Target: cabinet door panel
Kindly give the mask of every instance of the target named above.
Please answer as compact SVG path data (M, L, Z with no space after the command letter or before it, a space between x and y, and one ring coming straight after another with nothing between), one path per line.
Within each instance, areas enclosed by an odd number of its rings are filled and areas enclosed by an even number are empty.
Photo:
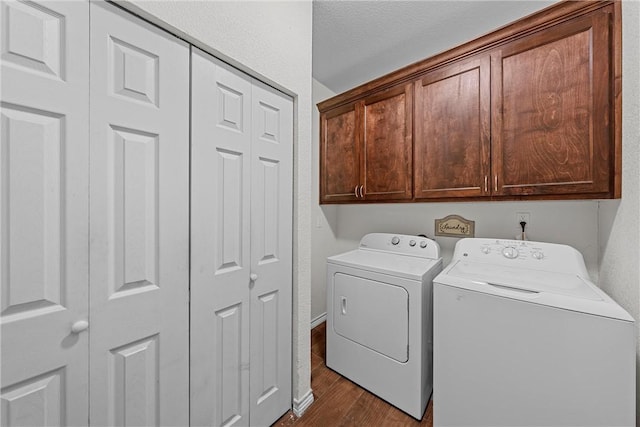
M425 199L445 197L468 197L488 195L488 184L490 141L490 103L489 56L459 64L455 64L428 74L415 84L416 119L415 124L416 129L414 171L415 193L416 199Z
M360 151L359 112L354 104L352 104L321 114L320 179L320 201L324 203L331 202L357 200L355 188L361 184L360 168Z
M364 175L364 197L368 200L393 200L410 199L412 195L412 105L412 85L408 84L371 97L365 100L363 110L364 131L363 135Z
M599 11L585 17L507 45L492 56L493 142L494 194L501 195L599 193L609 192L610 126L610 47L609 14Z

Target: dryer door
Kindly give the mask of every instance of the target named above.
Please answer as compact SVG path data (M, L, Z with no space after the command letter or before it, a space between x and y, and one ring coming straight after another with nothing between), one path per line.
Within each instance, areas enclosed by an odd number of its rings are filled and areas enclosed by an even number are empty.
M409 294L403 287L337 272L334 276L333 324L336 333L358 344L403 363L408 361L408 304Z

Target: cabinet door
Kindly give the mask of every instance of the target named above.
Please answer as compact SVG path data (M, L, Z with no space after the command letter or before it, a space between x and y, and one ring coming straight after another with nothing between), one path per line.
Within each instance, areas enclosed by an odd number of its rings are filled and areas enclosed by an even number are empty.
M92 425L188 425L189 281L189 49L187 44L108 3L91 2L90 19L91 64L90 143L90 307L91 324L90 345L90 413Z
M451 197L473 197L489 195L488 181L490 148L490 60L489 55L452 65L429 73L415 83L415 94L416 112L415 123L414 176L415 198L420 199Z
M292 271L292 207L293 115L293 103L291 99L254 80L252 91L251 190L251 253L250 306L251 310L250 347L250 424L254 426L267 426L273 423L291 407L291 361Z
M599 193L605 196L610 190L610 163L612 142L610 104L612 106L610 74L611 70L610 15L601 10L506 45L492 55L492 146L493 190L496 195L588 194Z
M250 325L250 260L251 112L251 81L226 65L194 47L192 51L192 88L191 241L191 425L249 425Z
M352 104L340 107L321 114L320 119L321 136L320 151L320 203L353 201L358 200L358 188L361 184L361 162L360 153L361 149L360 110L356 108L356 104Z
M88 320L88 232L89 132L88 97L89 83L88 2L33 2L1 1L0 6L0 25L3 39L1 57L0 222L1 344L1 393L0 426L88 425L88 399L89 339L88 330L72 332L73 323Z
M412 97L413 89L411 84L406 84L372 96L364 100L363 111L363 171L364 183L363 195L366 200L403 200L412 198L412 114L413 104Z

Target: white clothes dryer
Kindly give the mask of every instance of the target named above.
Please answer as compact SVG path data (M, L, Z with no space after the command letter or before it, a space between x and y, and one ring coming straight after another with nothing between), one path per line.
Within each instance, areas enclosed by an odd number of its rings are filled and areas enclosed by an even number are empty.
M582 256L576 249L565 245L524 241L485 239L463 239L457 242L452 261L434 281L434 393L433 402L434 426L555 426L635 426L635 331L633 318L601 290L590 281Z
M418 236L372 233L363 237L358 249L327 258L327 293L326 363L328 367L351 380L417 419L422 418L432 391L432 280L442 269L439 244L432 240Z

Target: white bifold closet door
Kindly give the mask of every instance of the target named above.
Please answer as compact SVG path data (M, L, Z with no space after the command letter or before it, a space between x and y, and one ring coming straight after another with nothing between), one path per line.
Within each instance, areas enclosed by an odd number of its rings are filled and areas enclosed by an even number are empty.
M88 139L89 135L88 98L88 28L89 6L88 2L33 2L2 1L0 5L1 53L0 215L1 353L1 426L84 425L88 424L88 358L89 338L84 324L88 319Z
M192 52L192 126L191 201L191 424L198 425L269 425L291 407L291 313L292 257L292 100L195 48Z
M90 24L91 55L90 154L90 332L90 416L92 425L127 425L131 426L188 425L189 331L189 231L189 48L187 44L109 4L92 2Z

